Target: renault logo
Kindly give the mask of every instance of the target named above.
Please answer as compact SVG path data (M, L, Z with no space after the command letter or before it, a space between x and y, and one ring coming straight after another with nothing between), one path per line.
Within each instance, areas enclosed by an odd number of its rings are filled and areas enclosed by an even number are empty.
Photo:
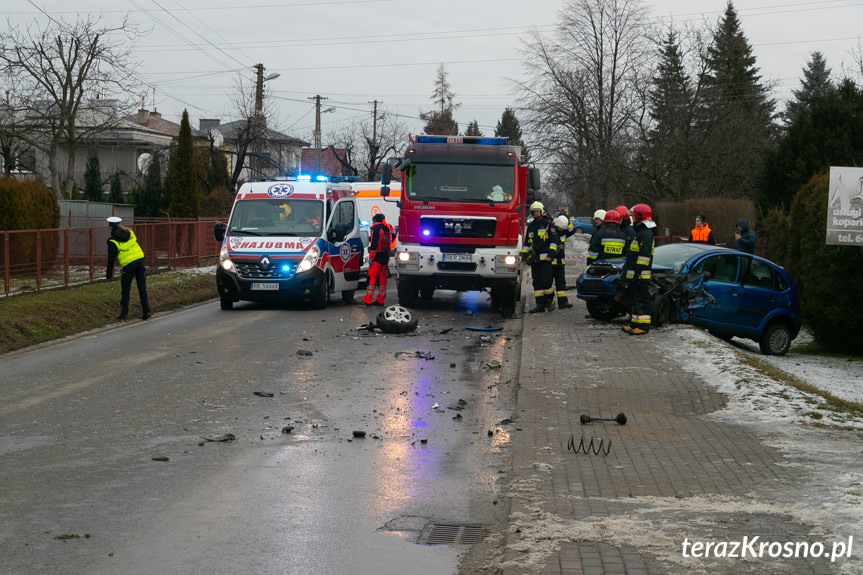
M270 267L271 263L270 259L266 256L265 256L260 260L259 265L261 269L266 269Z

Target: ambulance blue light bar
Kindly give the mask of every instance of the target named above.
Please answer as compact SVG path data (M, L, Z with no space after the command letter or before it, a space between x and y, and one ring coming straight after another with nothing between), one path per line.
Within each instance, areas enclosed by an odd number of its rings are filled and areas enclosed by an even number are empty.
M502 146L507 145L507 138L497 137L460 136L459 136L416 135L416 143L438 143L461 144L493 145Z

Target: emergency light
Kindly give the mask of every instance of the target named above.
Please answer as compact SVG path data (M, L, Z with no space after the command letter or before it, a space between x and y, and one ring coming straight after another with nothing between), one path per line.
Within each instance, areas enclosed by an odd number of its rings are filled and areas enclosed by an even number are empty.
M460 136L446 136L424 135L416 135L416 143L437 143L491 145L503 146L507 144L507 138L499 137Z
M311 181L311 176L309 175L298 175L297 178L298 181Z

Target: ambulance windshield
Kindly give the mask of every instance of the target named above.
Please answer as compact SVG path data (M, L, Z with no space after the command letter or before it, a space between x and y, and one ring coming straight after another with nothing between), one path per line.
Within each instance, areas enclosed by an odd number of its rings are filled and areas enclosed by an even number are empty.
M408 199L419 201L488 202L509 202L512 198L515 185L515 167L511 165L447 164L439 163L424 163L414 162L410 167L406 179Z
M228 229L228 235L283 236L316 236L321 234L324 210L324 204L321 200L301 199L262 199L238 201L234 208Z

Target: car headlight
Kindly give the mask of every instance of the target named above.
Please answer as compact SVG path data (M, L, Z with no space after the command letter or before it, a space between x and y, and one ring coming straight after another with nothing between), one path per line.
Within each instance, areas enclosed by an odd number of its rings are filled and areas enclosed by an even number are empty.
M231 271L234 269L234 265L232 261L229 256L227 246L226 244L223 244L219 254L219 263L222 268L227 271Z
M309 271L311 269L316 266L320 253L320 251L317 245L313 245L309 250L303 258L300 263L298 267L298 271L301 272Z

